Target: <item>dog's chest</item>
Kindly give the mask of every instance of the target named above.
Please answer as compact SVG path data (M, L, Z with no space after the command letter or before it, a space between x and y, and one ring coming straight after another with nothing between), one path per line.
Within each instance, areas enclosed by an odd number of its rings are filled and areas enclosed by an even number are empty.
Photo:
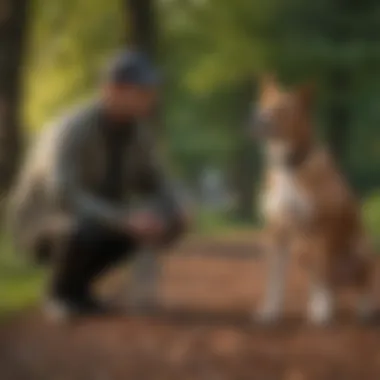
M274 221L284 223L290 223L292 224L306 222L312 217L312 205L310 200L303 188L300 186L291 170L284 168L279 168L274 170L270 174L269 183L267 184L267 188L263 195L262 204L262 210L265 218L270 221Z

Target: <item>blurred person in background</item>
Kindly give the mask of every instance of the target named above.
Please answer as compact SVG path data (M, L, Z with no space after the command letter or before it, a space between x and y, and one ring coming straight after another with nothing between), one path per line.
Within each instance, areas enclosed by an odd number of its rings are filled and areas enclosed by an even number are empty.
M142 246L159 247L176 239L185 229L187 222L182 204L158 163L149 129L142 123L152 115L157 104L159 77L156 69L145 55L136 51L125 51L115 58L108 69L97 99L79 107L42 133L28 155L15 188L11 205L11 224L13 235L19 249L25 250L37 261L50 263L52 267L51 279L49 283L47 309L64 316L104 312L105 308L91 294L90 285L101 272L123 259L131 257ZM149 206L135 209L132 204L136 196L150 196Z

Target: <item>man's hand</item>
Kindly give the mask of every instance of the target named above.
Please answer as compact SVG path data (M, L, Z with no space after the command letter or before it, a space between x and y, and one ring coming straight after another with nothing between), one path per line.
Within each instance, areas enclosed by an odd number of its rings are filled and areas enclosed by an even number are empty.
M145 240L149 242L154 242L160 239L163 235L165 233L166 225L162 219L156 214L152 212L146 211L141 211L132 214L126 219L124 224L125 230L128 234L131 234L139 239Z

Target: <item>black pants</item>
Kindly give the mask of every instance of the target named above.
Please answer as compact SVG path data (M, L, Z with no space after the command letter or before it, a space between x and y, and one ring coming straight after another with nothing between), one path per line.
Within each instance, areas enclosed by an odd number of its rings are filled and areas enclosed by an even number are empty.
M110 230L103 226L90 221L82 221L78 226L74 233L57 247L58 251L55 252L53 262L53 271L50 286L50 291L53 296L66 298L87 296L91 282L102 272L124 259L131 258L138 248L138 243L132 238L120 233Z

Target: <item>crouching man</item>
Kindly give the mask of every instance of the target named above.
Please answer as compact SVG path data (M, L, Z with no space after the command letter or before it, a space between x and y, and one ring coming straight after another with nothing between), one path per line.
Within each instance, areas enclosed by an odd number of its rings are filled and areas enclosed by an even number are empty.
M46 130L31 149L13 193L11 204L11 225L18 248L26 251L39 261L49 262L53 269L48 291L49 305L53 305L65 315L96 313L105 310L91 294L90 285L98 274L123 259L130 257L142 246L153 246L158 247L171 242L183 232L187 224L184 211L172 188L159 167L148 131L142 123L154 110L157 100L157 72L147 57L138 52L128 51L121 54L113 61L101 86L100 96L95 100L79 108ZM143 210L132 206L137 196L149 196L151 206Z

